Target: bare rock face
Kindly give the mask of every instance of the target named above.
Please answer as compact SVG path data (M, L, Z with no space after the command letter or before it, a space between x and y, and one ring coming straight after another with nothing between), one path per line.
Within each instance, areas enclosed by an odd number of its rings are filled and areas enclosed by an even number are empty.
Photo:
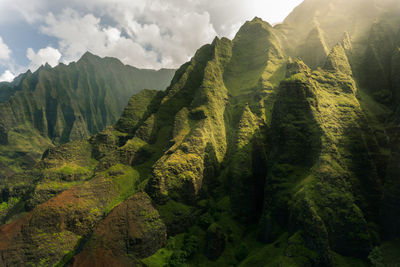
M76 256L73 262L73 266L130 266L135 263L137 259L148 257L165 245L166 239L166 228L159 215L158 211L152 206L151 199L144 193L138 193L115 208L96 228L92 236L87 245L81 253Z

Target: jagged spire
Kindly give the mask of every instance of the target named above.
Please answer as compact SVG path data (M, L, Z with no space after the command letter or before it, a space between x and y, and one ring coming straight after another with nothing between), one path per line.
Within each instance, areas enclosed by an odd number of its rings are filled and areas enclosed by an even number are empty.
M86 51L81 57L78 61L78 62L81 61L96 59L100 59L100 57L88 51Z
M345 50L342 45L341 43L340 43L335 46L334 46L329 55L325 64L324 69L328 70L329 71L334 71L349 75L352 75L352 70L347 57Z
M320 27L317 24L309 33L305 43L300 50L300 55L303 59L307 65L314 69L322 65L329 53L328 47L325 41L324 35Z
M351 51L352 49L352 41L350 36L348 32L346 31L343 35L342 42L341 40L341 45L342 45L345 51Z
M311 72L310 68L300 59L298 58L294 60L293 60L290 58L287 65L286 76L288 78L292 76L293 75L300 73L310 74Z

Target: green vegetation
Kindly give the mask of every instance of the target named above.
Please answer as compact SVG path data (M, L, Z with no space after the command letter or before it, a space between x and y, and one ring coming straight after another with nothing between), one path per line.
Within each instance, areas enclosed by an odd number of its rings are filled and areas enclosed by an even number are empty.
M119 164L108 169L104 175L112 177L112 182L116 189L118 193L117 197L112 200L105 208L105 214L109 213L114 207L128 198L134 194L136 190L136 186L138 182L140 177L139 172L132 168Z
M40 135L40 132L32 127L28 122L11 129L8 133L8 144L6 145L0 144L0 177L10 176L15 173L19 173L33 166L33 165L47 147L52 147L53 145L49 139Z
M396 12L388 12L387 0L372 6L360 1L317 1L309 0L300 5L282 25L272 26L258 18L244 24L233 40L215 38L213 42L200 48L191 60L178 69L166 92L145 90L131 98L117 123L99 132L87 140L74 141L50 148L30 171L19 174L18 162L3 172L8 175L0 185L0 217L10 223L0 227L0 265L66 265L70 264L123 266L138 265L170 267L177 266L397 266L399 262L399 217L400 167L398 49L400 41L392 36L394 27L400 23ZM133 80L115 81L114 69L101 78L90 70L82 86L88 82L100 101L110 99L96 84L97 79L106 79L106 85L124 86ZM87 54L76 67L83 63L94 64L100 59ZM99 130L110 124L103 121L95 126ZM361 12L351 13L362 5L368 17ZM24 131L16 129L15 136L21 139ZM0 163L8 164L8 157L0 157Z
M224 79L229 92L234 96L242 94L258 87L261 81L263 88L268 88L272 86L270 79L279 68L285 61L282 54L282 49L280 45L280 41L277 37L274 29L267 23L256 17L254 20L246 23L239 31L233 41L232 58L224 73Z
M60 261L53 265L53 267L62 267L66 265L73 257L77 252L80 247L82 242L83 242L83 238L79 237L78 236L78 241L74 249L70 251L65 251L66 254L63 257Z
M13 197L11 198L6 202L4 202L0 203L0 213L6 211L17 204L17 203L21 201L19 200L21 199Z
M174 262L171 261L172 255L173 257L174 252L178 251L182 252L183 251L177 249L182 248L183 242L184 234L182 234L169 238L165 247L159 250L153 255L147 258L141 260L142 262L148 266L160 267L164 267L169 265L172 262L171 267L180 264L184 264L186 260L183 260L177 264L174 264L178 261L177 256L177 252L175 255L173 259L172 259Z
M163 90L168 86L175 70L162 69L158 71L148 70L142 70L122 64L119 60L111 58L100 58L87 52L78 62L67 65L61 64L54 68L43 66L34 73L29 72L20 76L16 82L10 84L0 85L0 92L4 91L3 87L10 88L11 92L7 97L1 98L0 107L0 164L1 168L0 177L31 168L46 149L54 144L62 144L72 140L86 138L117 122L129 98L134 94L145 88ZM146 105L136 103L137 110ZM153 91L145 91L141 94L145 94ZM3 172L3 166L8 167Z
M272 244L264 246L254 250L239 266L275 266L279 265L286 266L309 266L311 257L311 259L316 257L315 253L304 248L304 241L298 239L300 235L295 235L289 238L288 238L287 234L285 234Z
M399 239L383 242L381 246L379 247L375 247L373 251L372 250L368 258L370 259L371 258L375 261L377 261L377 263L382 264L382 255L383 257L383 262L385 266L394 267L399 265L399 258L398 254L400 247L400 240Z

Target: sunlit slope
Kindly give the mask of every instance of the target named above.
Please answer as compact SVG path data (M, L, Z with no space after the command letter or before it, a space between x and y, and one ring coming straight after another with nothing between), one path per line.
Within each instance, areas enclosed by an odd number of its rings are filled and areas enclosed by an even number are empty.
M244 23L233 40L217 38L199 49L190 61L179 67L166 92L144 90L132 97L116 124L85 140L70 142L49 150L38 164L28 172L10 177L1 189L2 202L1 217L5 224L0 227L0 265L24 265L89 266L93 263L116 266L366 266L373 264L396 264L397 240L400 236L399 225L399 109L398 56L400 24L386 23L396 17L379 15L396 12L385 1L364 9L378 10L378 20L372 22L366 12L357 13L357 21L369 21L358 31L348 30L342 20L333 30L326 25L350 14L345 12L332 16L347 6L343 1L316 1L308 0L293 12L283 25L272 26L258 18ZM315 10L321 23L309 27L309 12ZM295 21L298 33L288 30L289 21ZM352 10L358 10L356 0L351 3Z

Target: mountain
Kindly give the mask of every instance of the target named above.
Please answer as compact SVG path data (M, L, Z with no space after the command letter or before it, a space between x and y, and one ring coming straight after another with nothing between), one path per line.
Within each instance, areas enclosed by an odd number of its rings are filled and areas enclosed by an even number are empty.
M120 118L114 125L86 139L66 143L47 150L39 163L27 171L7 178L0 190L2 201L0 215L4 223L0 228L0 265L9 266L37 265L74 266L368 266L395 266L399 264L400 212L399 71L399 9L395 1L305 0L283 23L274 27L258 18L246 22L232 40L215 38L213 42L200 48L190 61L179 67L166 91L144 90L130 98Z
M10 175L16 171L27 168L50 146L65 143L69 141L88 137L115 123L121 114L130 97L144 88L162 90L166 88L171 80L174 70L162 69L158 71L150 70L143 70L122 64L119 60L112 58L101 58L88 52L78 61L68 65L61 64L54 68L46 64L33 73L29 71L19 76L11 83L3 83L0 88L0 165L3 169L0 174Z

